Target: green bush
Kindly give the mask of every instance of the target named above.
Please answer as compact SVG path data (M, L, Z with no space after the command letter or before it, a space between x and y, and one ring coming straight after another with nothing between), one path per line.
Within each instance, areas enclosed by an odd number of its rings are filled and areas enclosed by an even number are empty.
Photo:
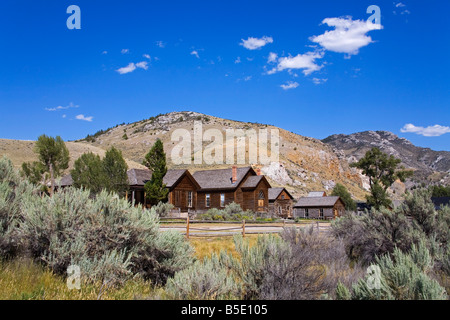
M190 267L177 273L173 278L169 279L165 287L167 295L172 299L191 300L222 300L237 299L240 294L240 286L235 279L220 262L216 255L212 255L210 259L206 258L202 261L198 261Z
M134 207L126 201L103 191L94 199L90 198L88 191L69 188L55 194L52 198L47 197L41 198L35 197L24 205L24 220L21 225L20 229L33 258L49 266L55 273L64 274L68 266L72 264L79 265L86 280L93 281L106 279L115 283L120 283L136 274L156 282L164 282L177 271L189 265L192 261L192 249L184 240L181 234L174 232L160 233L158 217L154 209L150 211Z
M368 284L374 284L369 281L368 276L354 284L351 290L346 289L342 284L338 285L336 292L337 299L374 300L393 300L444 300L448 298L445 290L436 280L432 279L429 275L433 265L433 258L423 242L417 246L413 245L409 253L405 253L396 248L391 255L388 254L381 257L377 257L374 266L378 267L380 271L379 278L379 287L373 287Z
M38 189L35 187L26 180L21 179L19 172L15 170L10 160L4 157L0 159L0 258L9 259L17 256L20 250L20 235L17 229L22 219L22 209L23 203L29 200Z
M239 236L235 237L237 257L221 252L221 263L232 271L235 276L242 285L242 299L294 300L307 299L321 299L325 295L333 296L336 287L339 281L349 284L354 283L361 273L357 265L353 269L349 268L350 263L346 256L343 244L339 241L322 236L311 229L307 230L291 228L287 228L281 234L281 238L271 235L258 237L257 242L254 246L250 247L249 243Z

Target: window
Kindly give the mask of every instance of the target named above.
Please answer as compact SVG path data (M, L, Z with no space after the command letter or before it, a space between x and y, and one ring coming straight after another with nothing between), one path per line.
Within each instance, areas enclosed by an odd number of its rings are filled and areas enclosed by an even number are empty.
M187 197L188 207L191 208L193 207L193 193L192 191L188 191Z
M260 190L259 192L258 199L262 200L266 199L265 198L263 190Z
M322 207L319 211L319 217L322 218L324 217L324 210Z
M220 205L221 207L225 207L225 194L220 194Z
M309 212L308 208L303 209L305 210L305 217L308 218L309 216Z
M281 199L284 200L285 198L285 196L283 195L281 195Z
M206 194L205 197L205 199L206 207L210 207L210 194Z

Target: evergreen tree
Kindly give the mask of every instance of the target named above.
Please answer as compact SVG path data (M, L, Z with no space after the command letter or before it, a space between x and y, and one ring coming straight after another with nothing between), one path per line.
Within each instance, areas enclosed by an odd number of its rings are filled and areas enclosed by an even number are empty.
M104 174L106 179L105 188L109 191L116 192L119 194L123 194L128 188L128 176L127 174L128 166L122 155L122 152L114 147L111 147L106 153L104 158L102 162Z
M345 187L344 185L338 183L333 189L331 196L339 196L344 203L347 211L355 211L357 207L355 202L352 198L351 195Z
M163 144L159 138L145 157L143 163L148 169L152 171L152 176L151 180L146 183L145 186L146 195L151 205L155 205L161 202L167 201L168 190L163 182L163 179L167 171L166 160L166 153L165 155Z
M22 163L22 165L21 176L26 177L31 183L35 184L39 184L43 182L43 175L45 171L44 167L43 167L42 163L38 162L39 161L35 161L33 162L26 162Z
M44 172L48 172L50 176L51 188L51 195L54 192L55 178L59 176L62 172L64 170L68 168L69 158L69 152L64 142L60 136L58 136L55 138L44 135L41 135L35 145L35 152L37 153Z
M71 173L73 181L73 186L78 188L83 187L90 190L94 195L104 189L107 181L102 161L100 156L96 155L91 152L84 154L79 158L75 161L73 170L71 170Z
M367 197L367 202L378 210L382 206L389 206L391 203L386 190L398 179L404 182L408 177L412 176L413 172L409 170L404 170L404 166L400 166L401 160L391 155L389 156L377 148L373 148L366 152L365 156L355 163L351 164L351 166L361 169L363 174L369 177L371 195Z

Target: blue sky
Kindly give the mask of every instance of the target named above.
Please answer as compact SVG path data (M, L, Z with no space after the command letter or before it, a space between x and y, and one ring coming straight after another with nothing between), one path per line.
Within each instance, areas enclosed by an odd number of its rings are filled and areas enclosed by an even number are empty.
M299 134L322 139L334 133L350 133L368 130L388 130L418 145L438 150L450 150L450 48L449 1L186 1L61 1L9 1L0 2L0 56L2 63L0 81L0 138L33 140L43 133L69 140L77 139L123 122L132 122L170 111L195 111L229 119L272 124ZM77 5L81 10L81 30L68 30L66 22L70 15L66 12L68 5ZM380 25L366 25L368 5L377 5L381 10Z

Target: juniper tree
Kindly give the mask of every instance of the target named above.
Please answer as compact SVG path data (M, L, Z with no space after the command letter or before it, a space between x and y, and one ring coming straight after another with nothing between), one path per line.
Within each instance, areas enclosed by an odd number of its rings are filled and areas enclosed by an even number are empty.
M355 211L357 207L355 202L352 198L350 193L348 191L343 185L338 183L333 189L331 196L339 196L344 203L347 211Z
M147 198L151 205L155 205L161 202L167 201L168 190L163 182L163 178L167 172L166 159L166 153L165 155L163 144L158 138L154 145L146 155L143 163L148 169L152 171L152 176L151 180L146 183L144 188L145 188Z
M64 170L68 168L69 160L69 152L62 138L58 136L55 138L47 136L44 134L39 137L35 145L35 150L40 161L29 164L22 165L22 169L25 175L27 175L34 182L40 182L39 174L43 175L48 172L51 185L51 195L54 192L55 178L59 176ZM45 177L43 181L47 180Z
M78 188L83 187L90 190L91 192L95 194L99 192L105 188L106 181L107 181L102 161L99 155L96 155L91 152L84 154L74 162L74 167L71 171L71 175L73 180L73 186Z
M371 194L367 198L368 203L377 209L381 208L383 206L388 207L391 203L386 190L398 179L403 182L409 177L412 176L413 172L409 170L405 170L403 166L400 166L401 160L391 155L389 156L377 148L373 148L366 152L365 156L355 163L351 164L351 167L355 167L361 169L363 174L367 176L369 180Z
M128 178L127 174L128 166L122 155L122 152L114 147L111 147L106 153L104 159L102 160L103 170L107 181L106 186L107 190L121 194L125 192L128 188Z

